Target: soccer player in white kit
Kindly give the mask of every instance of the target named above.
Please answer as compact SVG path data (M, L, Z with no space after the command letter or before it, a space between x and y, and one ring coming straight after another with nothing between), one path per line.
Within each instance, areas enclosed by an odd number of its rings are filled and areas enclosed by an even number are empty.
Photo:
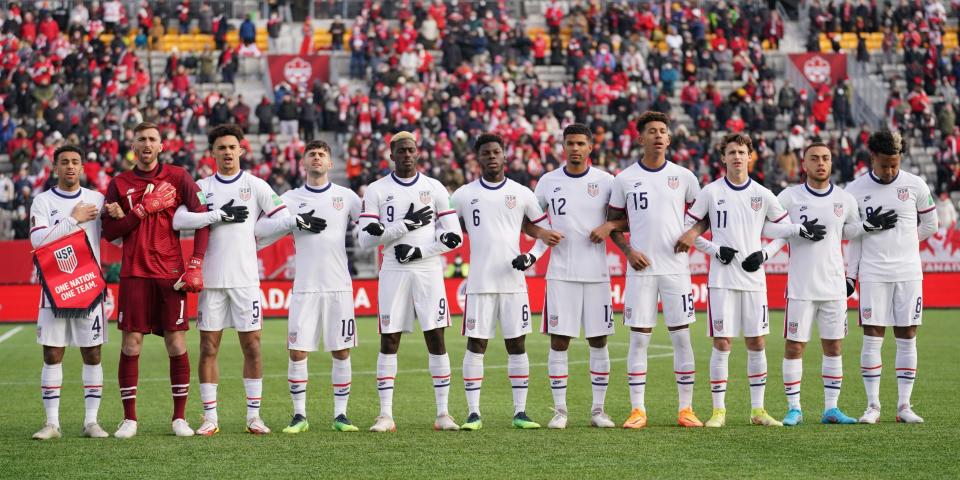
M846 190L856 198L862 216L867 217L882 211L896 213L897 220L895 228L851 241L848 250L848 285L853 286L856 279L860 279L859 321L864 334L861 356L861 371L866 391L868 407L858 422L872 424L879 422L880 412L879 387L882 367L881 353L886 327L893 327L897 349L895 366L898 383L898 422L920 423L924 420L912 410L910 400L917 369L916 335L918 326L922 323L922 267L918 245L938 230L938 220L935 210L935 202L923 178L899 169L904 144L899 134L881 130L869 137L868 146L871 156L871 170L848 185Z
M463 364L463 379L469 414L461 429L471 431L481 429L480 392L484 375L483 362L488 340L494 337L499 322L508 354L507 373L512 387L514 406L513 427L523 429L535 429L541 426L528 418L525 410L529 379L529 362L525 348L525 336L532 331L526 282L522 272L531 266L546 250L547 244L556 245L562 235L534 226L547 218L531 189L504 177L505 157L503 140L496 134L487 133L479 136L473 146L482 170L482 177L459 188L451 197L451 203L456 210L470 239L470 257L472 265L466 283L466 296L461 334L468 338ZM521 229L547 243L538 242L530 252L521 254L518 242Z
M287 234L293 233L296 250L295 262L296 270L289 310L287 345L289 351L288 382L295 415L288 426L283 429L283 433L302 433L309 429L306 413L306 392L308 380L308 353L319 349L320 343L332 356L332 378L334 409L333 430L347 432L358 431L346 415L352 377L350 349L358 344L354 312L352 279L349 274L345 240L351 225L359 220L361 201L353 191L330 182L327 174L333 169L330 146L322 141L312 141L306 145L301 165L306 174L306 184L280 196L287 208L270 218L263 217L257 222L256 231L259 247L263 248Z
M658 300L662 302L664 317L674 349L674 372L679 395L678 425L688 427L703 427L702 423L693 412L692 401L695 376L695 364L688 325L695 322L688 253L675 251L674 242L684 231L684 213L688 204L693 202L700 190L696 176L689 170L666 160L666 153L671 141L669 118L663 112L647 111L636 120L644 158L616 175L608 215L610 221L627 217L632 234L628 243L621 232L613 231L611 238L624 254L629 265L625 289L624 322L631 329L627 373L632 409L623 428L643 428L647 422L644 398L647 373L647 350L656 321Z
M429 355L429 369L434 384L437 413L434 430L458 430L459 426L449 414L448 403L451 370L444 342L444 329L450 325L450 314L446 296L440 255L456 248L462 243L461 230L455 211L450 207L449 194L441 182L417 172L418 147L415 137L410 132L399 132L390 139L391 157L395 164L395 171L367 186L362 205L359 239L360 247L366 249L383 245L383 260L379 277L378 305L379 309L378 322L381 344L377 364L377 386L380 398L380 413L370 430L376 432L396 431L392 410L394 385L397 372L397 353L402 332L413 332L415 316L419 321Z
M44 440L62 437L59 422L59 407L63 377L62 362L66 347L79 346L83 362L82 375L85 410L83 433L85 437L104 438L110 435L98 424L97 417L102 394L103 374L101 363L101 345L106 342L106 318L102 304L92 310L86 318L57 318L46 299L42 293L37 325L37 342L43 346L44 364L41 371L41 392L46 415L45 426L33 435L33 439ZM54 167L57 177L57 185L35 197L30 210L31 225L30 238L33 247L37 248L74 232L78 229L84 230L97 262L100 262L100 213L104 203L104 195L80 186L84 153L80 148L72 145L65 145L54 151Z
M243 356L243 380L247 401L246 430L254 435L271 433L260 417L263 372L260 352L262 319L262 310L255 230L256 219L262 214L271 217L286 207L265 181L240 169L240 161L245 152L239 144L243 139L243 131L233 123L213 127L207 135L217 167L216 174L197 181L210 212L191 213L184 207L178 208L174 218L174 230L194 230L210 225L209 249L203 264L204 289L199 296L197 325L201 336L199 374L204 423L196 430L197 435L211 436L219 432L217 408L217 387L219 379L218 353L224 328L232 328L237 331Z
M782 424L789 426L799 425L803 420L800 400L803 354L806 344L810 339L813 325L817 324L823 350L822 371L824 406L821 423L830 424L852 424L857 422L837 408L843 376L841 345L847 331L847 298L841 240L858 237L865 232L871 232L894 227L895 216L869 217L862 223L854 197L831 183L832 154L828 146L821 142L815 142L804 148L802 166L807 176L803 184L784 189L777 198L789 214L791 222L802 223L814 217L826 230L824 242L812 243L803 239L790 240L788 280L783 330L785 349L782 369L784 388L789 407ZM773 240L770 251L778 252L786 240Z
M780 422L771 417L764 408L764 395L767 373L764 338L769 332L765 274L761 266L772 252L761 248L761 233L779 238L799 235L815 241L823 239L823 227L812 220L803 225L778 224L789 216L771 191L749 178L747 168L752 146L750 138L743 134L733 133L725 136L720 145L726 176L705 186L687 212L687 225L691 226L708 218L713 235L711 242L699 236L696 240L697 248L712 256L709 274L708 330L713 342L710 370L713 412L705 427L722 427L726 419L725 398L731 337L743 336L747 349L751 404L751 424L782 427Z
M610 363L606 337L614 333L613 313L605 241L594 242L606 224L607 208L613 186L613 176L599 169L590 167L589 156L592 151L592 133L586 125L572 124L563 130L563 147L566 158L565 166L541 176L535 190L535 195L550 217L551 228L565 237L558 245L553 247L546 277L546 296L540 332L551 336L551 344L548 356L548 371L554 402L555 415L548 424L548 428L566 429L568 417L566 394L568 375L567 352L571 338L579 337L582 328L590 348L589 367L593 393L591 425L602 428L611 428L616 426L603 409L609 376Z

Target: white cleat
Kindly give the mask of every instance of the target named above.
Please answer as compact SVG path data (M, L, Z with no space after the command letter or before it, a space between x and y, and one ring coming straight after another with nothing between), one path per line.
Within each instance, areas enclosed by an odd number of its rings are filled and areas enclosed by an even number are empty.
M190 437L195 435L195 431L191 428L186 420L181 418L179 418L172 421L172 429L175 435L179 437Z
M922 417L913 412L910 405L906 404L900 406L897 414L896 421L899 423L923 423L924 421Z
M394 421L392 417L386 416L379 416L375 418L375 423L370 427L369 432L396 432L396 426Z
M246 431L250 433L258 435L271 433L271 430L265 424L260 417L255 417L247 420L247 426Z
M568 415L567 410L557 409L553 409L556 415L551 419L547 425L547 428L552 429L565 429L567 425Z
M85 425L83 429L83 436L90 438L108 438L109 434L96 422L92 422Z
M433 428L436 431L457 431L461 428L449 414L437 415Z
M204 418L201 425L195 432L198 435L207 437L212 436L220 431L218 423L210 421L206 418Z
M126 439L134 437L137 433L137 421L128 419L124 419L118 427L117 431L114 433L114 437L117 438Z
M879 406L870 405L865 411L863 415L858 419L859 423L864 424L875 424L879 422L880 416L880 410Z
M602 409L596 409L592 411L591 426L599 428L615 428L616 424L612 420Z
M51 424L43 425L45 426L31 437L36 440L46 440L58 438L62 437L61 431L59 427Z

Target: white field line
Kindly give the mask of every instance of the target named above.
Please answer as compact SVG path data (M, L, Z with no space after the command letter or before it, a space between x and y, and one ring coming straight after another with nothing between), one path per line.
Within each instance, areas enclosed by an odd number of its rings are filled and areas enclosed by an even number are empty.
M12 329L8 331L1 336L0 337L0 343L1 343L23 330L23 326L17 326Z

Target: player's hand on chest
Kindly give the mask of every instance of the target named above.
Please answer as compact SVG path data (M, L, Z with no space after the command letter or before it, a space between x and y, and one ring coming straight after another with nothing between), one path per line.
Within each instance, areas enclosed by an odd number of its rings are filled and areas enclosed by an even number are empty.
M435 216L434 205L434 197L432 192L429 188L423 187L420 188L414 187L403 189L394 189L389 191L381 203L380 208L381 221L385 223L401 222L411 209L415 212L419 212L425 208L429 209L432 213L431 217Z

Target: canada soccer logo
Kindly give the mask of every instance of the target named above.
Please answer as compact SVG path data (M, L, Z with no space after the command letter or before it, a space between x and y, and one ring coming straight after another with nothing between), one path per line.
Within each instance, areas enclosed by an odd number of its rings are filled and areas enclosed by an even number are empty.
M598 183L588 183L587 190L588 195L591 197L597 197L599 194L599 188Z
M419 191L419 196L421 203L429 205L430 204L432 199L430 191L421 191L420 193Z
M804 74L810 82L815 84L828 83L831 77L831 67L830 63L820 56L815 56L804 62L802 70Z
M898 188L897 191L897 196L900 201L907 201L909 198L909 192L907 188Z
M834 212L837 217L842 217L844 212L842 203L834 203Z
M872 308L863 308L862 313L863 319L869 320L872 316Z
M751 197L751 207L754 211L758 211L761 209L762 205L762 197L756 196L758 197Z
M343 197L334 197L332 200L332 205L335 210L342 210L342 209L344 205Z
M250 186L242 186L244 187L240 187L239 191L240 199L243 201L249 201L252 195L252 190Z
M78 264L78 260L76 256L73 248L70 244L64 247L55 251L54 254L59 269L63 272L69 274L73 273Z
M512 209L515 208L516 204L516 196L514 195L506 195L505 198L505 204L508 209Z
M283 68L283 75L286 80L292 84L297 85L307 84L312 75L313 71L311 64L301 58L297 57L286 63Z
M676 190L679 186L679 181L677 176L669 176L668 179L667 184L669 188Z

